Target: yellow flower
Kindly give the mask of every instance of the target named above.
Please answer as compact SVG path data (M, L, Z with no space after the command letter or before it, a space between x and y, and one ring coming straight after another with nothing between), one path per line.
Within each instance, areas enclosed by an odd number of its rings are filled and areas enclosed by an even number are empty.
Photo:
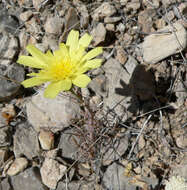
M85 33L79 40L79 32L72 30L69 34L67 39L66 44L62 43L59 45L59 49L53 52L47 50L47 54L42 52L33 45L28 45L26 49L33 56L20 56L17 62L26 66L40 69L38 73L31 73L27 75L33 77L22 82L22 85L26 88L36 86L48 82L50 82L46 89L45 88L44 96L48 98L55 98L59 92L63 91L67 91L71 89L72 85L73 84L77 86L82 88L86 87L91 80L88 76L83 73L87 72L87 71L101 66L102 60L100 59L93 59L98 55L102 53L102 48L98 47L93 49L86 54L85 50L89 45L93 37Z

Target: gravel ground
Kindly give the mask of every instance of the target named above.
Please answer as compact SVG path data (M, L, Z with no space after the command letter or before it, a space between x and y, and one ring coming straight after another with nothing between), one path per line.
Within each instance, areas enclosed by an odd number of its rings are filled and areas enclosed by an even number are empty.
M187 190L187 60L187 2L183 0L98 0L94 1L78 0L1 0L0 5L0 79L0 190L120 190ZM94 37L88 49L103 46L103 54L98 57L104 60L101 67L88 72L92 80L86 88L74 88L83 99L86 106L82 106L75 96L70 92L62 92L54 99L47 99L42 95L46 85L30 88L24 88L20 83L27 78L26 74L37 70L17 64L17 60L20 55L29 55L25 48L29 44L33 44L44 53L49 49L53 51L58 49L59 43L65 42L68 34L72 29L78 30L81 36L87 32Z

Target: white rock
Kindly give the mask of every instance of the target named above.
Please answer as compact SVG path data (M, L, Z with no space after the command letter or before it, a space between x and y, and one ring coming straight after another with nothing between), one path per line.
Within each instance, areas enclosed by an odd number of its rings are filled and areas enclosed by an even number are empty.
M79 105L69 94L58 96L54 99L48 99L43 96L43 91L39 91L39 93L35 96L33 96L31 101L27 103L26 107L28 120L31 123L35 130L39 132L42 128L45 129L49 129L53 132L61 131L63 129L71 124L71 120L77 118L79 118L80 111L80 107Z
M12 164L11 165L7 172L7 173L9 176L13 176L24 170L27 166L28 164L28 162L26 158L16 158Z
M52 132L47 130L41 130L39 134L39 138L40 144L42 148L42 149L47 150L49 150L53 148L54 144L54 136Z
M63 176L67 168L67 167L61 164L60 164L56 161L52 159L46 158L40 170L42 181L45 185L52 189L56 189L57 184L58 182Z
M178 52L180 51L178 50L182 50L186 47L187 41L187 33L185 29L181 24L177 23L173 24L173 25L176 31L175 33L171 31L173 30L171 26L170 26L165 27L157 32L162 32L163 33L153 34L152 34L146 37L142 45L143 49L143 58L145 62L150 63L156 63L161 60L169 56ZM165 33L165 31L169 31L173 33Z

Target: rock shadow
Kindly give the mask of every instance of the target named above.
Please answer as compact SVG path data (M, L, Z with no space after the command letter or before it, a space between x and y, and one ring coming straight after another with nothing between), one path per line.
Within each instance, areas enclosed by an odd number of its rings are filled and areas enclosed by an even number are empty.
M118 94L122 96L129 97L127 96L131 96L130 105L127 109L127 110L135 115L142 113L146 113L160 108L161 107L165 106L169 102L174 102L176 101L176 97L174 93L168 93L168 89L170 88L170 85L172 78L169 78L165 79L161 78L160 77L158 81L155 80L155 76L154 75L155 71L153 69L149 69L147 65L139 64L141 65L137 65L133 72L129 82L129 84L127 84L122 80L120 80L120 82L121 88L116 88L115 91Z

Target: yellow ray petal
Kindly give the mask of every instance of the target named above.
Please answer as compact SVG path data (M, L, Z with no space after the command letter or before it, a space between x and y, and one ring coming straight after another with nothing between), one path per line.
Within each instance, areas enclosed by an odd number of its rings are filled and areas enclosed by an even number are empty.
M41 51L33 45L28 45L26 48L29 53L35 58L37 58L37 59L45 64L49 63L47 62L49 61L47 56Z
M80 38L79 43L79 47L80 45L86 48L88 47L90 43L93 38L92 36L86 33Z
M102 47L99 47L95 48L90 51L84 56L82 61L87 60L89 60L95 57L103 52Z
M32 67L35 68L40 68L38 69L43 68L45 67L45 63L44 65L43 62L33 57L29 56L20 56L17 61L18 63L23 65L26 66Z
M95 59L87 61L84 65L84 67L87 67L91 69L97 68L101 66L102 60L103 59Z
M76 50L78 46L79 38L79 32L74 30L71 30L67 38L67 40L66 45L69 46L70 53L71 55L71 52Z
M47 98L55 98L58 94L59 92L64 90L68 90L70 89L72 84L70 80L62 80L64 81L53 82L48 85L44 92L44 96Z
M40 85L45 82L46 82L46 80L42 80L38 77L34 77L23 81L21 84L26 88L32 87L35 86Z
M77 87L85 88L91 80L87 75L83 74L79 75L72 81L74 85L79 86Z

